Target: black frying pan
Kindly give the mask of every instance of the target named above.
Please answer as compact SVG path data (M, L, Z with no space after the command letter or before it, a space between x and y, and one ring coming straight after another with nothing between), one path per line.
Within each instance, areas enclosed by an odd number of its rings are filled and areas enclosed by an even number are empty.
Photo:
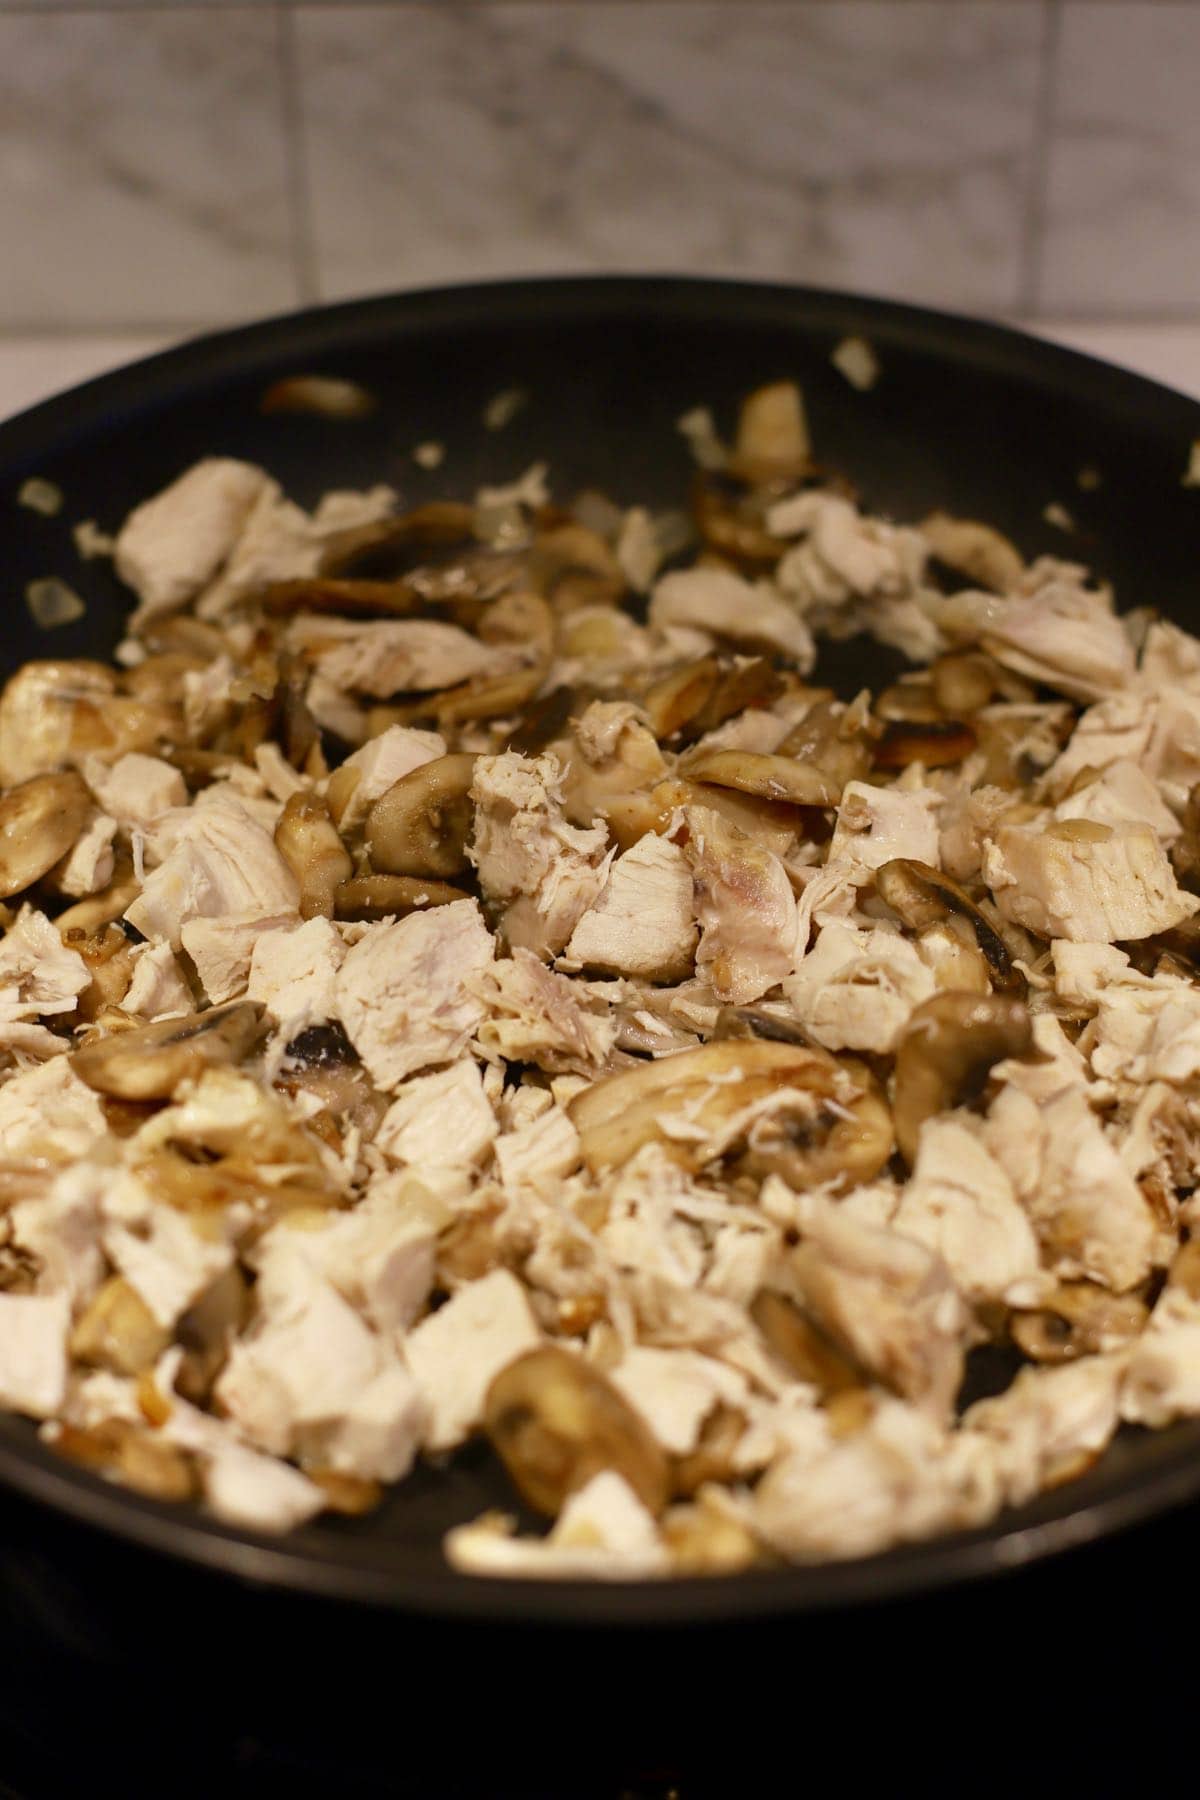
M657 279L517 283L422 293L318 310L205 339L90 383L0 427L0 540L7 597L5 669L31 656L108 654L130 600L104 563L77 561L69 524L89 516L114 529L130 507L205 454L222 453L261 462L306 504L330 487L392 481L410 502L514 476L535 458L549 461L557 495L595 484L622 501L678 502L690 467L673 421L701 401L728 424L741 394L781 374L802 383L821 460L851 474L869 507L912 517L935 505L995 522L1028 553L1078 554L1115 583L1122 606L1151 605L1187 624L1200 626L1200 496L1180 485L1191 441L1200 434L1200 405L1131 375L1007 330L897 305L799 289ZM0 1416L0 1481L64 1518L182 1561L276 1587L451 1619L644 1623L763 1618L911 1593L1025 1563L1147 1518L1200 1494L1200 1425L1123 1438L1091 1475L979 1530L848 1564L643 1585L490 1583L453 1575L440 1555L444 1527L512 1498L482 1451L469 1449L447 1471L421 1470L365 1522L322 1521L282 1539L260 1539L125 1493L53 1457L24 1422ZM343 375L365 384L381 402L373 416L352 422L260 413L258 400L269 383L298 371ZM87 600L86 617L49 635L34 628L20 599L27 581L63 573ZM849 332L869 338L883 371L871 393L856 393L830 364L830 351ZM47 520L13 503L27 475L51 478L67 496L61 517ZM481 409L499 389L527 389L529 404L499 435L482 430ZM855 685L880 678L881 654L864 642L839 651L836 679ZM408 453L426 438L446 443L444 468L423 474ZM1051 501L1070 509L1079 533L1069 538L1042 518ZM1100 486L1080 487L1082 469L1098 471Z

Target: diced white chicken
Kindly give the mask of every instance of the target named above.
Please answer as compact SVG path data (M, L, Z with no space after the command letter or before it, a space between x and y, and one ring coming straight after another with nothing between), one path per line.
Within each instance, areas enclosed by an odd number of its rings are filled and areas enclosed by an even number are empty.
M967 1313L943 1259L925 1244L892 1230L878 1229L847 1216L837 1205L815 1192L808 1197L803 1216L801 1245L792 1262L802 1301L815 1320L883 1382L939 1418L948 1416L962 1379Z
M1053 1281L1041 1271L1037 1237L1006 1172L962 1119L950 1114L932 1117L922 1127L916 1164L891 1220L893 1230L926 1245L944 1261L960 1291L972 1302L997 1301L1028 1306L1036 1303Z
M1085 1039L1095 1075L1142 1084L1160 1081L1188 1083L1200 1072L1200 994L1187 982L1155 982L1139 989L1130 985L1110 988L1100 997L1096 1022Z
M932 789L877 788L859 780L846 783L838 810L837 820L827 859L829 868L845 863L859 886L869 879L873 871L889 860L908 857L937 867L939 851L937 815L941 797Z
M991 1078L1014 1088L1041 1106L1068 1090L1086 1085L1089 1075L1087 1064L1079 1049L1067 1036L1058 1018L1050 1012L1038 1012L1031 1017L1033 1048L1037 1056L1006 1058L992 1067Z
M1102 770L1117 762L1130 762L1142 767L1155 721L1156 701L1152 695L1135 688L1117 693L1089 708L1082 714L1070 739L1044 777L1043 785L1047 794L1055 798L1061 798L1077 777L1087 768Z
M150 1021L168 1016L185 1014L193 1010L194 1002L170 944L147 944L135 946L133 960L133 974L122 1003L123 1010L134 1016Z
M0 942L0 1021L17 1021L53 1017L73 1011L79 996L90 983L91 976L81 955L65 946L57 930L44 914L26 903Z
M493 900L511 902L505 929L510 941L541 954L556 954L566 943L580 917L594 903L604 883L607 832L603 825L585 829L570 825L563 816L560 763L550 752L534 758L510 752L477 760L470 794L476 808L470 855L485 893Z
M795 595L806 608L838 606L852 597L898 597L908 594L921 580L929 551L920 532L860 514L850 500L828 493L808 490L777 503L768 510L768 529L778 537L804 537L805 541L783 557L775 576L784 592Z
M67 1340L71 1314L70 1297L65 1293L46 1295L15 1295L0 1292L0 1406L36 1418L50 1418L61 1406L66 1395L68 1364Z
M186 825L162 863L148 875L141 894L130 906L125 917L149 939L181 947L183 926L191 919L241 915L269 919L298 912L299 890L295 878L276 849L271 835L233 798L190 810Z
M555 1190L562 1180L579 1167L581 1156L579 1135L571 1120L561 1108L553 1106L539 1116L497 1138L495 1145L495 1159L501 1182L507 1191L527 1188L543 1192Z
M985 1145L1007 1173L1036 1230L1051 1269L1063 1279L1090 1278L1120 1293L1145 1280L1155 1262L1169 1253L1152 1210L1090 1108L1083 1088L1071 1088L1041 1106L1007 1084L991 1106L983 1133Z
M408 1327L423 1309L433 1284L436 1232L428 1218L386 1179L372 1184L368 1196L348 1212L328 1214L320 1228L310 1223L300 1235L302 1242L284 1246L291 1253L298 1251L384 1337ZM260 1262L267 1252L265 1239L259 1251ZM275 1231L290 1232L286 1223Z
M182 948L192 960L209 1002L217 1006L245 992L253 953L260 936L289 926L296 916L288 912L264 918L253 912L215 918L199 917L187 921L180 930Z
M794 970L797 953L797 909L787 872L779 858L750 835L733 826L711 808L690 805L683 810L688 837L685 851L693 873L695 912L701 927L701 941L695 958L697 973L706 976L720 1000L741 1005L760 997Z
M439 732L395 725L370 740L345 760L336 777L339 788L353 782L339 817L339 829L348 834L362 825L373 804L405 775L446 753L446 741Z
M305 703L314 720L325 731L349 745L360 746L367 738L368 723L366 709L322 674L314 673L310 679L305 694Z
M207 1456L202 1477L205 1501L213 1514L223 1522L242 1529L265 1533L290 1531L312 1518L326 1506L325 1491L294 1467L231 1440Z
M310 784L287 760L278 746L270 741L257 746L254 752L254 769L272 798L284 804L294 794L304 791Z
M1000 1497L1010 1504L1022 1504L1045 1486L1065 1480L1089 1467L1113 1437L1118 1421L1118 1400L1124 1361L1120 1354L1094 1355L1057 1367L1026 1367L1002 1395L976 1403L964 1415L960 1437L965 1451L984 1450L1000 1488Z
M974 880L979 875L987 839L993 835L998 821L1013 805L1013 795L1005 789L988 784L974 787L965 779L945 796L939 815L940 866L951 877L963 882Z
M487 1011L475 992L480 974L492 962L494 945L475 900L463 900L371 927L348 952L336 979L337 1014L377 1086L389 1092L408 1076L438 1064L455 1061Z
M230 458L203 458L168 487L133 510L117 534L115 550L116 573L140 596L143 618L174 609L192 599L216 573L233 548L257 499L274 485L262 469Z
M579 920L564 952L571 962L602 973L663 982L681 981L691 970L698 939L693 910L693 879L688 859L679 847L666 838L649 832L610 865L606 881L595 903Z
M342 491L326 494L312 516L289 500L273 484L258 497L223 568L197 601L195 609L201 618L221 619L238 599L272 581L311 576L318 572L326 539L331 533L381 520L394 510L395 491L381 484L362 493Z
M815 1453L803 1448L771 1466L755 1491L752 1516L755 1529L778 1551L801 1562L869 1555L894 1542L917 1539L954 1527L980 1523L990 1509L943 1429L916 1408L891 1399L881 1403L862 1430Z
M704 1423L717 1406L746 1407L750 1389L746 1379L722 1362L687 1349L676 1350L634 1345L627 1349L620 1363L609 1374L613 1383L649 1425L662 1448L673 1455L686 1455L695 1449Z
M1126 759L1117 759L1109 764L1097 779L1060 801L1053 812L1056 820L1083 819L1110 826L1148 826L1163 846L1169 846L1180 834L1181 826L1175 816L1164 803L1155 784L1138 765Z
M614 554L622 573L635 593L645 594L650 591L663 558L663 550L650 513L643 507L632 507L625 512L614 547Z
M432 619L406 619L394 621L346 621L301 614L289 629L289 647L303 655L321 675L337 689L381 699L406 691L429 691L449 687L477 677L502 675L521 665L522 655L510 647L488 645L455 625Z
M307 1024L323 1022L335 1015L337 977L346 955L346 945L335 926L327 918L319 917L274 929L264 927L253 943L246 986L247 997L262 1004L292 1034Z
M1091 943L1145 938L1181 923L1200 908L1200 901L1180 890L1162 847L1149 826L1109 826L1069 821L1051 825L1000 825L985 850L983 873L1003 917L1039 935Z
M1143 766L1157 783L1167 804L1181 812L1190 792L1200 779L1200 694L1177 687L1168 687L1157 692L1149 744L1145 752Z
M78 1079L67 1061L57 1058L18 1071L0 1086L0 1144L5 1161L61 1162L86 1155L93 1142L108 1129L100 1096Z
M89 1171L66 1167L56 1176L47 1193L13 1204L9 1214L14 1242L37 1259L39 1270L36 1280L37 1293L67 1293L73 1309L90 1297L103 1280L107 1268L100 1244L101 1221L95 1186ZM103 1125L92 1128L91 1142L103 1131ZM13 1154L5 1143L6 1154Z
M615 1042L618 1028L611 1018L588 1010L583 1004L579 984L548 969L530 950L518 948L511 957L496 961L486 971L478 992L491 1013L478 1029L479 1044L509 1061L532 1063L546 1070L585 1070L593 1073L605 1062Z
M697 1288L704 1274L706 1258L701 1232L680 1215L680 1205L692 1187L688 1177L655 1146L646 1146L618 1174L609 1188L607 1216L597 1235L605 1249L621 1269L645 1271L677 1289Z
M593 1579L632 1580L667 1574L670 1563L653 1518L625 1480L614 1471L602 1471L568 1499L552 1531L545 1538L513 1536L513 1521L490 1515L450 1530L444 1540L445 1555L451 1566L466 1574L499 1578Z
M103 1221L102 1242L110 1261L135 1289L156 1321L165 1328L172 1328L180 1316L233 1263L233 1247L222 1237L204 1236L184 1211L155 1199L152 1189L132 1170L106 1171L97 1164L92 1176L99 1194Z
M541 1335L522 1284L507 1270L499 1269L461 1286L445 1304L410 1331L404 1343L406 1361L429 1408L425 1447L435 1454L459 1445L481 1420L486 1395L495 1377L520 1355L538 1345Z
M1130 683L1134 673L1134 649L1107 596L1084 588L1079 570L1044 559L1032 566L1025 579L1023 595L1011 598L993 613L982 644L1005 666L1083 702L1100 701Z
M1158 1429L1177 1419L1200 1417L1200 1319L1184 1320L1146 1331L1132 1346L1121 1387L1120 1408L1123 1420Z
M170 764L159 758L141 753L129 753L110 765L96 756L85 759L82 772L101 808L125 827L148 829L170 811L187 805L188 793L182 774Z
M936 980L910 940L881 926L866 930L832 918L822 925L815 944L802 959L795 973L784 980L783 991L811 1037L829 1050L857 1049L890 1054L915 1007L935 993Z
M376 1134L374 1142L393 1161L420 1169L431 1166L469 1167L480 1162L497 1135L497 1122L485 1094L479 1066L469 1058L463 1058L444 1070L407 1080L399 1089Z
M52 873L51 878L56 889L64 895L77 898L93 894L110 882L115 864L113 845L117 830L117 821L103 812L95 811L91 816L73 847Z
M670 572L655 585L648 615L652 625L694 627L745 647L780 652L790 658L803 673L813 666L815 650L811 633L795 608L765 584L754 584L729 571L712 568L695 568Z

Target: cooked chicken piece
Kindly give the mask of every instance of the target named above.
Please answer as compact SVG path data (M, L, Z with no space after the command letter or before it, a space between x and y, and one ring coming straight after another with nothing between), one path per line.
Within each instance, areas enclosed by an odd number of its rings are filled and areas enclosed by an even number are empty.
M326 1507L326 1492L294 1467L258 1453L232 1440L212 1451L205 1461L203 1480L205 1502L215 1517L232 1526L255 1532L287 1532L304 1523Z
M506 1191L529 1189L544 1193L554 1193L562 1181L579 1167L581 1156L579 1133L562 1108L554 1106L517 1129L504 1133L495 1141L495 1157L499 1177Z
M1081 716L1071 737L1042 780L1041 787L1050 798L1060 799L1085 769L1104 770L1115 762L1131 762L1143 768L1155 720L1157 704L1153 695L1135 688L1112 695L1087 709Z
M1060 1366L1025 1367L1004 1394L972 1405L963 1417L961 1436L966 1450L984 1453L1000 1486L998 1500L1020 1505L1042 1489L1077 1475L1091 1465L1111 1440L1118 1422L1118 1395L1125 1362L1125 1353L1088 1356Z
M617 1174L609 1189L607 1215L598 1235L606 1251L620 1267L648 1272L679 1288L697 1287L705 1271L705 1254L701 1232L685 1218L681 1204L694 1187L689 1177L654 1146L646 1146Z
M493 1514L450 1530L443 1545L451 1566L468 1575L517 1578L631 1580L668 1573L668 1554L652 1517L621 1475L605 1469L568 1499L552 1531L545 1537L514 1537L514 1520Z
M637 715L631 703L624 701L593 701L574 724L575 752L568 756L561 783L563 804L568 817L576 824L587 826L630 803L630 797L644 793L668 776L668 766L654 737Z
M349 1211L323 1214L320 1224L310 1220L302 1233L304 1254L322 1276L385 1337L408 1328L424 1309L434 1282L436 1229L396 1188L395 1178L385 1177L373 1182L365 1198ZM286 1222L274 1231L295 1235Z
M233 1262L233 1249L222 1235L206 1235L187 1213L157 1199L151 1187L133 1169L113 1173L96 1164L92 1174L104 1224L102 1236L107 1257L134 1288L159 1325L172 1329L181 1315Z
M940 1419L948 1417L962 1379L967 1314L945 1262L923 1243L890 1230L877 1229L847 1217L835 1204L814 1192L804 1211L801 1244L790 1259L800 1302L820 1328L882 1382Z
M745 1408L750 1390L746 1379L724 1363L691 1350L671 1350L634 1345L626 1351L620 1363L609 1373L611 1381L649 1424L662 1448L673 1455L685 1456L696 1448L704 1423L718 1405Z
M584 829L567 824L563 813L560 764L552 754L530 758L511 751L493 757L481 756L476 765L470 795L476 806L474 835L469 852L485 894L492 900L512 902L505 930L510 942L550 956L563 949L580 917L596 899L604 883L603 858L608 836L603 826Z
M1083 1088L1069 1089L1040 1106L1008 1084L991 1105L983 1134L984 1144L1007 1173L1038 1234L1051 1270L1062 1279L1088 1278L1122 1293L1137 1285L1164 1256L1163 1233L1150 1206L1090 1108Z
M616 1040L617 1026L610 1017L589 1011L581 1002L579 984L546 968L530 950L517 949L511 958L496 961L485 972L478 992L491 1013L478 1030L480 1045L510 1062L531 1063L548 1071L583 1070L593 1073L606 1062Z
M987 784L974 788L965 780L945 797L939 815L940 866L947 875L961 882L971 882L979 876L986 842L994 833L998 822L1014 805L1014 795L1003 788Z
M668 983L683 979L691 971L698 938L692 904L693 878L688 859L675 843L650 833L610 864L606 882L593 906L580 918L565 950L568 961L597 972Z
M0 1292L0 1406L34 1418L48 1419L60 1409L66 1396L68 1365L68 1334L70 1326L70 1300L68 1295L16 1295Z
M170 944L147 944L134 946L132 979L122 1002L122 1009L133 1016L153 1022L167 1016L187 1014L193 1010L194 1002Z
M923 1243L943 1259L961 1293L973 1303L995 1301L1032 1306L1053 1283L1041 1270L1037 1237L1005 1171L963 1119L951 1114L928 1120L922 1128L917 1161L890 1222L895 1231Z
M196 612L201 619L221 619L243 597L273 582L312 576L318 572L327 539L343 531L384 519L394 508L395 491L380 485L363 493L341 492L326 494L313 517L283 496L273 482L257 498L223 568L197 601Z
M798 951L796 905L785 867L777 856L708 807L688 806L683 811L688 836L685 851L693 872L695 913L702 930L696 958L697 973L706 975L720 1000L739 1005L759 998L794 970Z
M1196 1312L1194 1301L1173 1311L1166 1303L1173 1290L1167 1289L1155 1308L1149 1328L1132 1346L1121 1387L1120 1402L1121 1417L1128 1422L1159 1429L1178 1418L1193 1418L1200 1415L1200 1313Z
M1131 641L1111 608L1109 597L1083 587L1084 572L1072 566L1041 558L1026 574L1022 595L1010 599L992 611L982 645L1003 665L1083 702L1100 701L1132 681L1135 657Z
M878 1405L863 1429L821 1451L799 1450L774 1464L755 1491L752 1507L753 1526L778 1551L801 1562L871 1555L891 1543L931 1536L940 1531L981 1523L992 1507L954 1451L954 1440L917 1408L892 1400Z
M898 787L884 788L853 780L844 787L827 861L829 868L845 863L856 884L866 883L872 872L886 862L902 857L937 867L939 846L937 816L941 797L932 789L905 791Z
M408 691L429 691L451 687L475 677L503 675L522 665L523 655L509 646L490 646L456 626L439 620L347 621L301 614L290 626L288 646L305 657L323 678L339 689L380 699Z
M1096 1007L1104 993L1112 986L1148 991L1154 986L1149 977L1142 976L1132 969L1128 953L1109 943L1074 942L1066 939L1055 939L1050 946L1055 991L1061 999L1078 1006Z
M753 584L728 571L711 567L670 572L655 585L648 616L653 625L697 627L737 645L784 653L802 674L811 669L816 654L811 634L796 610L765 584Z
M437 1073L414 1077L400 1087L375 1136L376 1146L395 1162L421 1168L432 1166L468 1167L481 1161L497 1134L497 1122L486 1097L478 1064L466 1057Z
M214 918L198 917L187 921L180 930L182 948L191 959L210 1005L219 1005L242 994L246 989L253 952L261 935L288 928L293 922L295 914L283 913L265 918L251 912Z
M492 962L494 945L476 902L465 899L396 921L372 925L348 952L336 979L337 1015L379 1089L391 1091L410 1074L456 1059L487 1011L474 992L480 974Z
M910 592L922 578L928 551L920 532L861 515L851 502L839 496L810 490L777 503L768 510L768 526L773 535L785 538L803 536L805 541L782 559L775 578L785 593L796 596L805 608L838 606L852 597L901 596Z
M446 753L446 741L440 733L397 725L390 727L349 756L330 779L328 793L331 811L342 833L348 835L362 826L373 804L397 781L407 774Z
M232 797L191 809L173 847L159 866L147 876L141 895L128 909L125 917L148 938L180 948L184 923L192 919L255 915L265 919L298 912L299 891L295 880L276 849L269 832Z
M87 1173L81 1179L76 1168L62 1167L46 1190L14 1204L9 1211L13 1244L36 1261L37 1273L33 1290L40 1294L66 1294L76 1315L101 1288L109 1267L100 1243L101 1219L94 1184ZM104 1131L104 1122L87 1119L79 1096L71 1089L45 1098L62 1106L65 1113L55 1127L53 1146L42 1138L42 1155L51 1147L63 1155L69 1140L74 1140L69 1154L86 1156ZM8 1154L17 1156L22 1153L15 1142ZM36 1137L27 1149L38 1146Z
M82 769L85 779L103 810L123 826L148 829L174 808L186 807L188 796L184 778L175 767L159 758L135 752L121 757L110 766L97 757L86 757Z
M1034 1055L1002 1059L991 1067L991 1080L1011 1086L1041 1105L1057 1097L1066 1090L1085 1085L1089 1074L1086 1062L1077 1047L1067 1037L1060 1022L1051 1012L1034 1013L1031 1020Z
M539 1343L542 1337L522 1285L509 1271L500 1268L459 1288L450 1300L409 1332L404 1342L404 1355L429 1408L424 1447L435 1454L455 1447L481 1422L486 1395L495 1376L516 1358Z
M1161 844L1168 847L1180 834L1181 824L1163 801L1155 784L1137 764L1126 759L1117 759L1107 765L1094 781L1076 789L1055 806L1054 817L1058 820L1083 819L1117 828L1125 826L1145 826L1151 829Z
M822 925L815 943L782 985L786 996L809 1035L828 1050L857 1049L891 1054L915 1007L935 993L938 982L912 943L898 932L879 927L866 930L832 918Z
M1150 740L1142 761L1143 768L1155 780L1166 803L1178 812L1182 812L1190 792L1200 780L1200 694L1177 687L1168 687L1155 693L1155 703Z
M291 1036L308 1024L323 1022L335 1016L337 975L346 956L346 944L336 927L322 916L298 924L294 922L278 928L263 927L253 944L246 987L247 998L262 1003Z
M65 1162L87 1155L94 1141L105 1134L106 1120L100 1097L77 1077L65 1058L56 1058L18 1070L0 1085L0 1145L6 1162Z
M49 1018L73 1012L77 999L92 980L85 961L75 950L65 946L58 932L44 914L27 903L0 942L0 1022Z
M1070 819L1059 824L1000 825L985 850L983 873L1003 917L1040 935L1089 942L1140 939L1182 923L1200 908L1200 900L1179 890L1164 852L1149 826L1108 826Z
M108 885L114 872L115 860L113 845L117 830L117 821L100 811L94 811L72 849L45 877L47 884L65 896L79 898L93 894Z
M140 596L142 620L178 607L197 595L218 571L234 547L257 500L267 491L279 491L262 469L230 458L206 458L194 465L168 487L130 512L116 539L115 564L118 575Z

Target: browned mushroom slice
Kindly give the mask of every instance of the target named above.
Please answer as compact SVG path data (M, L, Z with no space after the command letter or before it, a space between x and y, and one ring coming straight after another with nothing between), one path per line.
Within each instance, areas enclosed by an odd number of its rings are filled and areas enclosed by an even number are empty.
M246 1323L250 1312L250 1296L246 1278L235 1264L223 1273L182 1315L175 1328L175 1337L183 1352L175 1380L175 1388L186 1399L197 1405L207 1403L214 1382L225 1362L232 1343Z
M661 1513L669 1497L670 1475L666 1456L640 1415L599 1370L578 1355L556 1345L545 1345L521 1355L494 1378L485 1401L484 1429L523 1498L540 1513L555 1517L567 1499L600 1472L611 1469L622 1476L651 1513Z
M732 473L753 484L798 480L808 473L813 465L802 396L795 382L778 381L751 392L742 403L736 438L728 465Z
M853 712L830 698L817 700L777 748L777 755L802 762L820 771L836 804L846 783L867 775L871 762L871 749Z
M152 1366L171 1341L171 1331L158 1324L138 1293L123 1276L115 1275L104 1282L76 1322L70 1338L70 1352L80 1362L127 1376L133 1376Z
M541 661L527 667L496 676L477 676L455 687L444 690L435 697L432 711L440 729L477 720L505 719L516 714L536 696L545 678L548 665Z
M785 547L783 541L768 531L765 522L765 500L774 497L769 489L747 489L743 482L728 474L698 472L694 478L692 492L692 511L697 530L705 544L719 555L748 572L771 567L778 561Z
M337 890L354 873L352 860L339 835L326 801L309 790L301 790L289 796L273 833L276 848L296 879L300 890L299 910L303 918L332 917Z
M707 1482L730 1482L737 1479L739 1472L734 1458L737 1446L746 1429L745 1414L719 1401L703 1423L694 1449L687 1453L673 1455L670 1460L673 1495L690 1497Z
M252 596L268 617L288 617L299 612L327 613L350 618L405 617L421 610L423 603L405 580L370 580L317 576L276 581Z
M122 681L127 692L141 700L173 707L182 704L186 675L203 671L211 659L185 652L170 652L147 656L144 661L124 674Z
M108 1419L86 1429L64 1424L49 1442L54 1452L87 1468L111 1474L123 1486L158 1500L181 1502L194 1496L198 1485L194 1463L187 1453L166 1442L155 1432L118 1419Z
M692 721L713 695L720 681L721 667L717 657L710 655L671 671L651 684L640 697L640 705L656 738L661 741L673 737Z
M261 1036L262 1007L242 1001L197 1014L167 1019L95 1039L75 1052L71 1060L76 1075L93 1089L121 1100L142 1101L170 1099L183 1080L196 1078L208 1068L238 1064Z
M284 378L272 384L262 395L258 407L263 414L284 413L299 413L334 419L357 419L374 411L378 403L374 395L358 383L344 378L320 375L299 374Z
M886 770L898 770L918 762L929 768L951 766L964 760L976 748L976 735L970 726L954 719L919 722L894 720L888 723L874 753L874 766Z
M942 993L925 1002L914 1011L896 1052L893 1108L897 1146L910 1165L915 1161L921 1126L926 1119L977 1098L996 1062L1028 1054L1033 1042L1030 1014L1022 1002L1006 997Z
M372 874L354 877L340 884L336 891L334 915L336 919L371 921L401 916L470 897L466 891L435 879L386 874Z
M872 709L876 717L889 725L894 722L919 725L934 725L944 720L944 712L929 681L925 678L915 681L900 681L882 690L874 699Z
M1012 542L993 527L977 521L957 518L936 510L926 518L919 527L934 557L948 568L972 582L998 593L1008 593L1018 585L1024 572L1024 561Z
M467 843L474 817L469 791L477 757L469 754L452 754L433 759L400 778L373 805L366 820L365 840L372 867L378 873L407 876L452 877L468 868Z
M1062 1283L1039 1309L1014 1314L1010 1324L1011 1337L1027 1356L1036 1362L1063 1363L1083 1356L1117 1349L1141 1334L1150 1312L1144 1301L1133 1295L1114 1295L1087 1282Z
M913 930L922 930L955 914L969 921L980 950L987 963L993 988L1000 993L1023 995L1027 985L1001 935L962 886L932 866L913 859L900 858L882 865L876 872L876 888L880 897Z
M563 685L554 688L549 693L533 699L525 708L522 718L502 747L525 754L535 754L562 734L572 717L588 703L589 695L575 687Z
M560 615L588 606L618 604L627 590L627 581L613 550L603 537L579 522L567 520L537 533L528 558L530 574L536 588Z
M998 692L1003 692L1006 683L1018 680L1006 672L986 653L975 651L949 653L940 657L930 667L930 678L933 692L943 713L953 718L969 717L987 705ZM1009 698L1019 697L1010 693Z
M38 775L0 795L0 897L21 894L55 865L76 843L92 805L88 789L78 774L72 772Z
M819 768L786 755L772 755L733 749L702 748L688 754L680 763L680 773L689 780L731 789L767 800L801 806L827 807L836 804L840 792Z
M71 942L71 933L78 932L87 937L99 932L110 923L121 918L141 891L141 883L134 877L131 860L124 858L119 861L109 886L97 893L79 901L59 914L55 922L65 942Z
M796 1378L812 1385L825 1397L861 1387L865 1379L862 1369L829 1339L792 1300L781 1294L765 1289L758 1294L750 1309L751 1315L771 1350Z
M402 515L371 522L335 533L326 539L319 572L324 576L356 573L360 563L385 552L426 552L473 544L473 511L468 505L455 502L432 502Z

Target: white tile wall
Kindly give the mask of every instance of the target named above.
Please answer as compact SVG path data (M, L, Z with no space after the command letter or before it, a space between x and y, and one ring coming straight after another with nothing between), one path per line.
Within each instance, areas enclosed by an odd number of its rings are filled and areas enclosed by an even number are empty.
M1093 318L1200 314L1200 0L426 0L426 4L240 0L0 0L0 330L174 330L380 287L519 271L651 267L807 279L1003 314L1041 307Z

